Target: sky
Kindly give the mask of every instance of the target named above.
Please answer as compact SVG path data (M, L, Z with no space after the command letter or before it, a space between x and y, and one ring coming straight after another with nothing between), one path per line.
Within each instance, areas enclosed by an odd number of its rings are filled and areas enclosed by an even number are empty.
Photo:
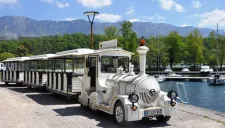
M202 28L211 28L215 29L218 22L219 26L219 29L225 29L225 0L0 0L0 16L4 16L8 15L13 16L23 16L28 17L35 20L48 20L61 21L65 20L69 21L77 19L83 19L88 20L86 15L84 15L84 11L97 11L100 13L95 18L94 22L115 22L119 21L128 20L132 22L142 22L165 23L183 27L188 26L192 26Z

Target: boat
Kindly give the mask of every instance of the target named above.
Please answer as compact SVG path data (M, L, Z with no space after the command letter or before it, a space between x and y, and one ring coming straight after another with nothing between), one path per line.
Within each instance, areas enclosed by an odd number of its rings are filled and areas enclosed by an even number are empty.
M164 81L166 80L164 79L166 79L164 75L161 75L159 74L154 76L159 83L160 83ZM160 66L159 62L160 62L159 58L160 54L159 56L160 53L159 44L157 40L158 54L157 60L158 58L158 64L157 62L158 66L157 64L158 70L159 73L160 71L159 68L160 70Z
M154 76L160 84L161 82L165 81L165 79L166 79L164 75L156 75Z
M167 76L172 77L180 77L181 75L175 73L171 73Z
M183 68L182 71L183 72L189 72L191 71L187 68Z
M221 85L225 84L225 76L224 76L220 74L214 74L216 75L212 75L208 80L208 83L211 85Z
M218 62L217 64L218 60L218 23L217 26L217 51L216 49L217 53L217 58L216 62L217 66L217 70L216 74L211 76L208 80L208 83L211 85L224 85L225 83L225 77L223 75L219 74L218 69Z
M210 69L210 67L206 65L207 66L201 66L201 68L199 72L201 76L206 76L210 75L213 71L213 69Z
M168 68L163 71L165 72L174 72L169 68Z

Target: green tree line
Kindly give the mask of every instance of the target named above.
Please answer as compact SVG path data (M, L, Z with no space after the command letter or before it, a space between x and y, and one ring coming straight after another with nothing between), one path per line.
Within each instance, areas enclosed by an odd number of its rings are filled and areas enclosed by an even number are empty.
M152 36L145 38L146 42L146 46L150 49L147 55L147 65L150 67L159 69L168 65L172 68L174 64L182 63L186 65L192 65L192 70L197 70L197 64L207 64L215 68L216 64L219 64L221 69L224 62L225 54L225 36L218 35L218 62L216 61L217 59L216 49L217 45L217 35L215 31L210 32L208 36L204 38L198 29L196 29L184 37L180 35L177 31L172 31L166 36ZM0 61L10 57L16 57L27 56L52 53L79 48L90 48L90 36L82 33L76 33L74 34L69 34L49 36L39 37L21 37L17 40L10 40L0 41ZM132 57L132 61L137 67L138 63L138 54L135 49L138 47L140 38L137 35L132 29L132 23L128 21L124 21L121 25L120 29L117 29L115 26L105 27L104 34L94 34L94 49L98 49L99 45L99 42L103 41L118 38L118 46L126 50L127 50L132 52L136 54Z

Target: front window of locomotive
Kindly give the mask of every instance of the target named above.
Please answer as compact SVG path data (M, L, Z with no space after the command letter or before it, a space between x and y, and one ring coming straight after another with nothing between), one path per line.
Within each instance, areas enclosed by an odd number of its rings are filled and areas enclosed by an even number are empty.
M129 70L129 57L125 56L102 56L101 59L101 72L106 73L116 73L118 67L119 68L121 65L123 69L126 72L130 71Z

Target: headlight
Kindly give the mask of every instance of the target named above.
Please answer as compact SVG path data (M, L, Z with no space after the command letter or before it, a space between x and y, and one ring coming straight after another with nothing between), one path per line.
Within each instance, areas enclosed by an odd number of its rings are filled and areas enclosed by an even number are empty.
M167 96L172 99L176 99L177 95L178 94L174 91L172 90L168 92Z
M132 103L137 103L139 99L138 95L136 94L134 94L134 91L133 93L129 95L128 100Z
M171 98L174 99L177 97L177 93L176 92L172 92L171 94Z

